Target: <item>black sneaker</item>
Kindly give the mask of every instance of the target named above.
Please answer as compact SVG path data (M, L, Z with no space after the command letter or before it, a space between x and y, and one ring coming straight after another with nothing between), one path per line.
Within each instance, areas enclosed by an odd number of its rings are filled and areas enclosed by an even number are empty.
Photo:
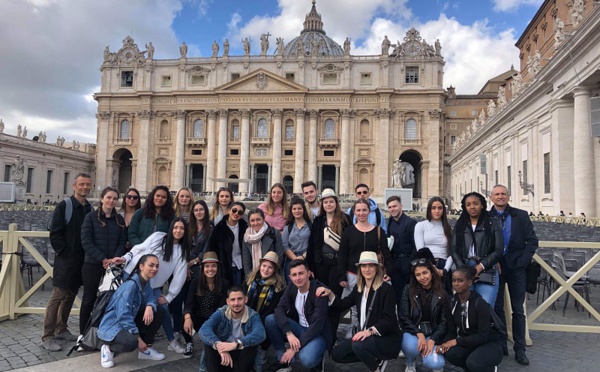
M191 358L193 355L194 347L192 342L189 342L185 344L185 349L183 354L183 358Z

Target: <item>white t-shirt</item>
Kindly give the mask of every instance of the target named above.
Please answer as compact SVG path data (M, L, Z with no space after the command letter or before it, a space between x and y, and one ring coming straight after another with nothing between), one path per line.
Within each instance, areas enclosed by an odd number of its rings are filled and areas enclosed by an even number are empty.
M469 256L467 257L474 257L476 256L475 251L475 246L473 241L469 249ZM472 225L473 232L477 231L476 230L477 225Z
M305 311L304 309L306 300L309 292L304 293L300 293L299 291L295 301L295 307L299 315L299 324L303 327L307 328L309 325L306 319L305 315Z
M232 248L232 267L236 267L240 269L243 267L241 249L239 243L239 223L236 223L236 225L232 226L228 224L227 225L231 230L234 235L234 240Z

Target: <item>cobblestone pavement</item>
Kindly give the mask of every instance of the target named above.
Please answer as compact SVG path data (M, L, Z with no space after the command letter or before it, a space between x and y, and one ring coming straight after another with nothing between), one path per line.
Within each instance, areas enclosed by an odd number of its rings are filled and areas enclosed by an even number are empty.
M598 347L600 343L600 334L531 331L533 346L528 348L527 353L531 363L528 368L516 364L512 350L499 367L500 371L520 370L525 371L590 371L597 370L600 363L600 355ZM92 353L75 353L70 357L66 357L66 349L73 345L73 342L59 341L63 347L62 352L47 352L40 346L42 330L43 315L23 315L16 320L0 322L0 371L5 371L33 366L88 355ZM588 325L598 325L598 321L589 317L587 312L577 311L571 297L565 316L561 315L564 301L564 295L557 305L557 310L547 310L536 322ZM140 369L138 371L198 371L199 345L193 359L177 359ZM44 291L38 290L29 301L29 306L44 307L51 292L51 283L47 282ZM345 365L336 364L327 358L325 364L326 371L367 371L361 363ZM591 287L591 303L596 309L600 308L600 291L598 287ZM405 366L405 359L397 359L388 364L388 371L402 371ZM72 315L69 321L69 326L73 333L78 330L78 317ZM275 371L272 367L276 356L271 352L265 372ZM531 296L528 302L528 314L536 308L536 296ZM74 370L72 364L65 362L65 366L59 368L63 371ZM39 273L34 268L34 281L43 274L43 269ZM136 360L134 360L127 370L136 370ZM447 366L446 371L458 371L461 369ZM99 365L96 353L91 360ZM428 370L422 366L418 366L420 372ZM302 371L299 366L294 370ZM161 350L167 347L161 344ZM118 370L125 370L126 365ZM26 291L29 285L26 280ZM342 334L346 329L340 329Z

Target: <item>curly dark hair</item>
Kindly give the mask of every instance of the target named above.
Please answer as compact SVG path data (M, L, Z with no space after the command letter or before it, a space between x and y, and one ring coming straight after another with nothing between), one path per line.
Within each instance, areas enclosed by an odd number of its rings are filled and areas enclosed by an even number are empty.
M161 190L166 192L167 198L165 205L161 209L160 216L163 220L168 221L172 219L175 214L173 203L173 198L167 186L162 185L158 185L149 193L147 197L143 208L144 210L144 217L154 219L156 214L156 207L154 204L154 197L157 191Z

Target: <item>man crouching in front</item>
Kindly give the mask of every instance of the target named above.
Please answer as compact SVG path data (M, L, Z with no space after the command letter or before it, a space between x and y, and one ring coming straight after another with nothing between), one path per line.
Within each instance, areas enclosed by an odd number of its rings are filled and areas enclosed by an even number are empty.
M246 289L240 286L231 286L227 293L226 305L216 311L202 326L199 333L204 346L204 350L206 358L207 372L229 371L242 372L249 371L254 364L259 345L266 339L265 329L258 314L246 305L247 300Z

